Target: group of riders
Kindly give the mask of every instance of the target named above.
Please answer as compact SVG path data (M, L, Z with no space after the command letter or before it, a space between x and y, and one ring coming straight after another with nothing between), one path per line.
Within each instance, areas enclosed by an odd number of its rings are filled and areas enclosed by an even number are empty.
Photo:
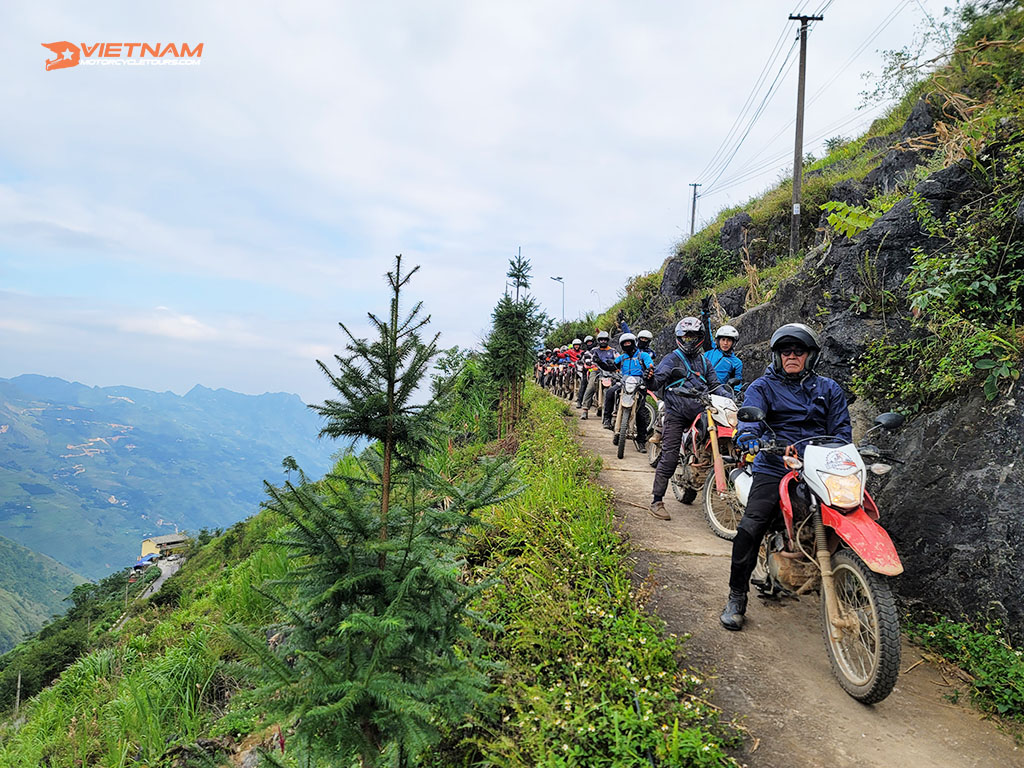
M723 325L716 331L714 348L705 351L705 326L697 317L685 317L675 325L675 349L659 358L651 348L653 334L645 329L634 335L624 322L616 351L607 332L572 340L571 344L539 353L535 370L538 383L564 397L574 399L584 421L596 403L602 377L617 374L620 381L607 389L601 407L604 428L612 430L616 398L626 377L641 377L640 403L646 402L646 392L656 393L664 405L658 458L649 509L654 518L670 520L663 498L678 466L680 452L687 432L698 420L704 407L694 392L737 399L742 395L745 405L760 409L766 416L761 422L737 422L734 444L745 454L753 456L753 482L733 541L728 598L720 619L726 629L739 630L743 628L750 580L755 568L761 542L780 506L779 481L788 471L781 456L758 452L766 433L787 444L801 446L806 439L822 433L852 440L851 423L845 395L836 382L813 372L822 346L816 332L802 323L787 323L776 330L770 341L772 360L763 374L743 389L743 363L734 351L740 335L732 325ZM646 407L636 408L636 446L643 451L653 433Z

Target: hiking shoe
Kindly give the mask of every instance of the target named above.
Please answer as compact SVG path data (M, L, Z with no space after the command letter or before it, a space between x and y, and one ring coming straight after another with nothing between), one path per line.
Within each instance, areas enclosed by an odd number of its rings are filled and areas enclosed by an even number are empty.
M583 411L580 417L580 420L587 420L589 419L588 410L583 410Z
M612 442L614 446L618 446L620 438L620 435L617 433L613 435L613 440Z
M602 425L604 429L610 430L610 431L614 429L612 422L608 420L604 420Z
M720 617L721 624L727 629L733 631L738 631L742 629L745 619L745 612L747 605L747 594L730 590L729 597L727 603Z
M663 501L657 501L651 503L649 510L653 517L663 520L670 520L671 517L667 510Z

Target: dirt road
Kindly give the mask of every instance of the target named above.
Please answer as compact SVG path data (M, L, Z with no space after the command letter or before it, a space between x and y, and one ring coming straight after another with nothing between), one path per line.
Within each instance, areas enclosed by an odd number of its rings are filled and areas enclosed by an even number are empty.
M775 604L751 597L745 630L734 634L720 627L718 617L726 596L731 545L710 533L699 505L685 506L675 501L670 492L665 501L673 520L661 522L632 504L648 505L654 472L630 443L623 461L615 458L611 432L603 430L599 418L579 423L581 445L605 459L599 481L615 490L619 527L630 539L638 573L644 577L652 570L657 583L652 607L668 624L670 632L693 634L686 646L689 663L713 677L714 701L746 727L750 735L738 759L752 768L969 768L1024 766L1024 749L967 705L955 705L943 697L955 690L929 662L915 665L922 655L904 642L901 676L891 697L873 706L864 706L847 696L833 679L820 630L816 595Z

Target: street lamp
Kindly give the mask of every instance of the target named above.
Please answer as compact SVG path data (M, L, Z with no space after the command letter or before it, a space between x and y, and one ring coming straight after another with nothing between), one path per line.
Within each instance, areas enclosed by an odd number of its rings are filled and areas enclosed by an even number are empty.
M560 283L562 287L562 323L565 324L564 301L564 294L565 284L562 276L554 277L553 275L550 279Z
M599 292L594 289L590 289L590 293L594 294L597 297L598 305L599 312L602 306Z

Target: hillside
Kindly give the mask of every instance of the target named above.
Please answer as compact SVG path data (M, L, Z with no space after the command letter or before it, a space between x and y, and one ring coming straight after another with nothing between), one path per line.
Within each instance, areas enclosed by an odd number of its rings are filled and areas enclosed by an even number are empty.
M250 514L263 497L263 480L281 477L281 459L292 454L311 474L326 471L334 446L317 440L319 420L296 396L281 393L252 396L197 386L184 397L125 387L90 387L53 378L27 375L0 381L0 529L6 537L58 561L86 577L97 578L135 561L142 537L183 530L224 527Z
M791 180L785 180L744 205L721 212L709 226L681 244L659 270L632 280L622 301L594 323L609 328L618 316L656 333L655 348L671 349L676 319L705 312L712 327L730 321L741 333L738 351L751 378L768 364L767 342L774 329L785 322L804 321L820 331L825 343L817 370L837 380L849 394L856 427L862 428L881 410L898 409L912 417L890 444L904 464L878 484L876 494L907 571L896 582L905 606L919 612L1003 625L1017 641L1024 637L1024 599L1019 586L1024 557L1024 482L1014 463L1024 452L1024 429L1018 389L1024 335L1024 11L1015 3L995 3L993 13L962 12L956 48L861 138L835 140L832 152L805 171L803 208L799 254L788 255ZM564 339L582 330L571 326L555 331Z
M82 577L50 558L27 549L10 540L0 536L0 654L5 653L19 641L38 630L52 615L62 613L68 606L64 601L74 587L85 581Z

